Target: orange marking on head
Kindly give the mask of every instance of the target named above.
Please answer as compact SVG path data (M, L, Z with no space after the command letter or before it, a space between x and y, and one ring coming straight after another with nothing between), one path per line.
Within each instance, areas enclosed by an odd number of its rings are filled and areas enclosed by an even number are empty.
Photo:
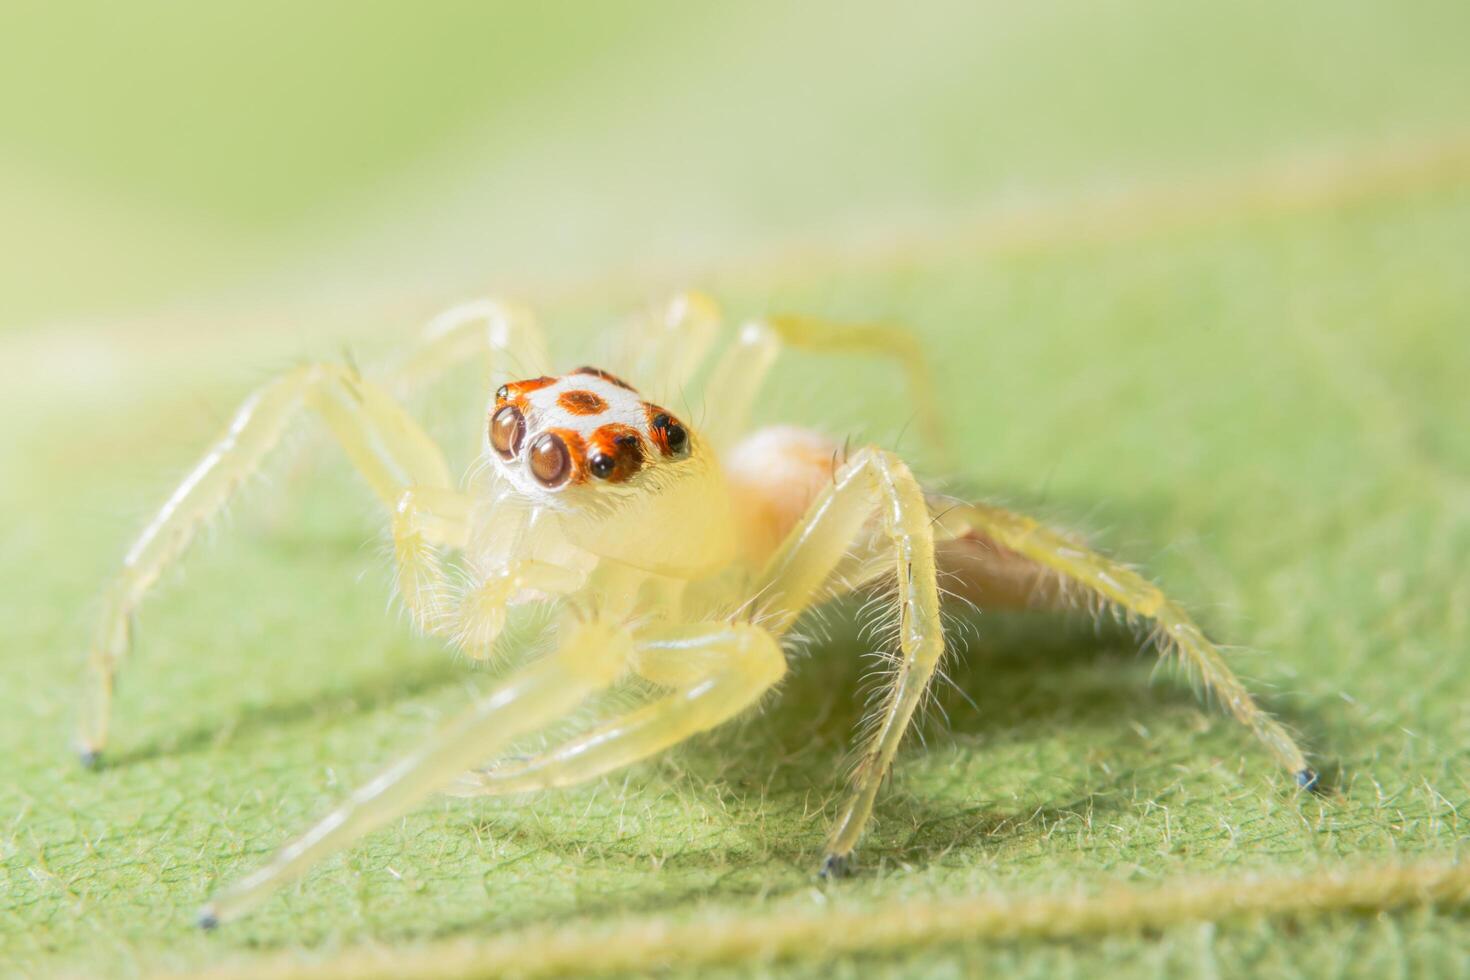
M632 426L614 423L601 426L592 435L588 452L588 465L590 473L598 455L612 461L612 469L607 475L600 478L613 483L623 482L635 475L642 467L645 461L645 452L642 438Z
M583 374L597 377L612 384L630 391L635 391L632 385L607 371L589 365L585 365L576 369L572 374Z
M496 393L497 406L501 404L512 404L524 411L526 407L526 397L529 393L549 386L556 383L559 379L552 377L542 376L538 378L506 383Z
M561 393L558 398L558 403L561 408L574 415L598 415L608 410L608 403L602 398L593 392L586 390L572 390Z

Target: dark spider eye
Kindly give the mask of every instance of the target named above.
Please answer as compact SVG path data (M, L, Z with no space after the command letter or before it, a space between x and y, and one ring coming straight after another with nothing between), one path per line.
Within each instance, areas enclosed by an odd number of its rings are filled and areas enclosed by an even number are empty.
M531 447L529 465L532 473L539 482L548 487L555 487L565 482L571 472L571 459L566 445L560 437L546 433L536 440Z
M671 450L678 452L684 448L687 442L687 433L679 423L670 421L666 428L666 440Z
M588 458L588 467L593 476L604 479L612 474L616 465L614 458L605 454L599 453Z
M519 454L526 431L525 420L518 408L510 405L500 407L492 416L489 429L490 444L502 458L509 460Z
M502 401L509 397L509 385L502 385L495 392L497 400Z
M681 455L687 452L688 442L688 434L681 424L666 413L660 412L651 419L651 425L656 434L656 439L666 448L666 454L677 454Z

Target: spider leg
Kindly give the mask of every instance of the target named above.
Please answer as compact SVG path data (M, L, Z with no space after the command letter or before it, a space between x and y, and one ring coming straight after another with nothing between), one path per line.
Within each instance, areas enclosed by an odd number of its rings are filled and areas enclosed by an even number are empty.
M721 321L719 308L712 298L702 292L690 291L676 294L649 314L630 319L619 340L629 379L640 388L645 396L660 402L672 402L683 396L717 337Z
M936 559L941 594L946 600L957 599L979 610L1026 610L1071 611L1077 609L1075 590L1069 592L1054 573L1031 559L1003 547L974 529L959 527L953 537L940 520L955 506L950 499L932 495L929 500L931 514L938 515L934 526ZM856 592L877 584L891 575L890 548L883 534L870 528L862 539L856 540L833 576L834 590Z
M502 749L511 739L539 728L570 712L590 695L612 684L626 668L633 648L626 630L600 621L569 623L569 632L553 653L523 668L492 689L416 749L389 766L353 792L347 800L275 854L267 864L217 894L203 909L198 922L207 928L241 915L327 856L402 815L446 785L467 768Z
M504 762L465 774L450 792L458 796L503 795L573 785L640 761L694 735L720 725L751 706L785 675L786 660L775 637L761 628L746 624L712 623L654 629L636 638L632 662L633 670L651 681L673 689L672 693L595 728L535 757Z
M1305 789L1315 788L1318 779L1298 745L1284 727L1260 708L1223 659L1220 651L1177 603L1134 570L1085 547L1077 541L1026 516L991 505L977 503L941 509L936 519L943 536L956 539L975 532L1006 550L1040 566L1058 581L1050 591L1053 596L1065 597L1079 589L1134 616L1153 620L1155 641L1161 655L1177 655L1234 718L1249 729Z
M823 873L841 871L871 816L876 795L915 712L933 678L945 648L941 618L933 534L925 494L904 463L891 453L864 447L835 472L833 482L820 493L768 563L758 580L756 619L778 634L790 628L802 611L827 597L834 571L844 563L851 543L862 540L875 513L889 545L889 567L896 571L901 657L888 695L874 716L875 725L862 754L848 793L829 835Z
M451 618L446 602L449 589L442 566L441 549L463 549L468 542L472 501L466 494L437 487L413 487L403 491L394 510L392 521L396 589L417 626L426 633L445 633Z
M459 646L473 659L484 659L488 657L507 620L509 607L515 596L526 591L546 596L566 595L582 587L587 579L585 571L539 560L512 560L496 569L460 599L452 617L446 621L441 617L439 632L452 631Z
M765 377L784 348L820 353L852 353L872 355L894 360L904 369L913 406L925 438L943 454L949 450L931 369L914 335L898 326L880 323L840 323L807 316L777 315L748 323L740 329L734 342L715 365L706 388L706 400L720 411L704 425L704 436L723 451L748 431L752 410Z
M353 369L337 364L313 364L290 371L252 393L238 410L227 432L186 477L128 550L118 574L104 593L102 613L90 648L89 673L79 736L83 761L94 765L107 740L112 696L118 667L131 645L131 626L133 613L166 568L178 561L201 528L223 508L240 485L261 466L305 406L318 414L379 499L393 511L407 488L432 490L440 504L453 498L447 466L438 446L385 391L359 377ZM452 519L425 528L448 534Z
M426 326L418 344L406 360L392 374L389 386L397 394L404 396L427 385L458 364L475 357L485 356L490 370L509 370L528 378L547 373L550 363L544 338L529 311L491 299L479 299L455 306L437 316Z

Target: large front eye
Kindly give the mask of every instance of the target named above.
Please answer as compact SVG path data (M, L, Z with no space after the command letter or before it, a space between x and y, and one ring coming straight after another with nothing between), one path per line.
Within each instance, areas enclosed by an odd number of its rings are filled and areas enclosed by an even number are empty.
M537 439L531 447L529 465L532 473L538 481L549 488L559 486L568 479L571 469L571 459L566 445L560 437L548 433Z
M511 460L519 454L526 431L526 424L522 413L515 406L507 405L498 409L493 415L490 422L489 435L490 442L495 451L504 459Z

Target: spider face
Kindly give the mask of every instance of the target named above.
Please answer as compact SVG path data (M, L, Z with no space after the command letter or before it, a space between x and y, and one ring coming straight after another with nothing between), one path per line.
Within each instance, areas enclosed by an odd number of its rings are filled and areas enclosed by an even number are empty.
M735 550L727 487L714 455L671 411L644 400L633 387L611 373L592 367L583 367L561 377L540 377L501 385L489 410L486 433L488 459L515 494L538 511L553 513L567 541L586 552L659 574L691 576L726 563Z
M643 400L628 383L595 367L583 367L561 377L542 377L508 383L499 387L489 414L487 437L489 453L512 484L529 496L539 497L577 486L593 490L604 486L637 485L654 473L686 460L693 452L693 441L687 429L670 411Z

